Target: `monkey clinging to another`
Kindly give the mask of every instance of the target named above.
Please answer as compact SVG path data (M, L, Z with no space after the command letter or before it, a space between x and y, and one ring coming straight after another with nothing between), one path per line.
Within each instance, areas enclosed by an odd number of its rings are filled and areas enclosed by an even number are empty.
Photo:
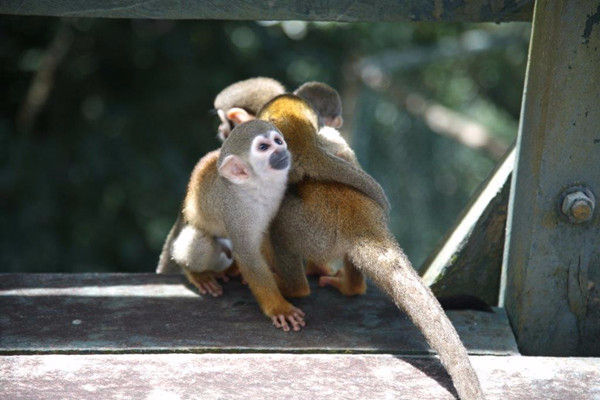
M319 124L318 139L319 145L329 152L359 167L358 161L354 152L343 138L338 130L343 125L341 99L337 91L327 84L320 82L307 82L294 91L294 94L308 102L319 115Z
M271 225L270 235L274 252L274 270L284 294L302 296L310 292L302 263L303 259L324 263L340 258L345 260L345 273L340 278L340 287L352 287L357 276L365 274L391 297L398 307L404 310L423 334L430 345L439 355L441 361L451 376L460 398L464 400L480 400L484 398L479 382L457 333L429 288L425 286L387 227L387 216L382 206L363 193L348 185L311 179L304 179L296 182L292 190L287 191L280 208ZM292 155L296 157L297 145L303 145L298 138L315 136L317 128L315 112L300 98L290 95L282 95L269 102L258 115L259 119L271 122L280 130L287 142Z

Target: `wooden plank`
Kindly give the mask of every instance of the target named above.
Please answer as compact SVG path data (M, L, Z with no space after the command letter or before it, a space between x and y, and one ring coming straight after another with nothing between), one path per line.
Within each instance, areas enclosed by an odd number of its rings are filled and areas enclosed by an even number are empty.
M563 191L573 185L587 185L596 196L596 202L600 197L600 90L600 3L596 0L565 1L537 0L517 145L517 159L509 206L507 242L503 270L502 297L516 334L521 351L533 355L600 355L600 232L600 217L597 209L588 223L572 224L560 211Z
M200 399L328 399L421 399L454 400L450 380L436 358L402 358L390 355L222 354L176 354L128 355L41 355L0 357L0 398L7 400L20 399L54 400L59 398L72 399L147 399L151 400ZM475 356L471 359L488 400L597 400L600 396L600 359Z
M510 184L514 162L514 149L508 151L504 158L475 194L450 232L440 245L426 260L422 269L423 279L438 297L457 295L474 295L492 305L497 305L504 245L508 199Z
M420 334L408 319L382 294L370 287L365 296L347 298L330 288L318 288L313 284L312 296L294 302L307 313L307 327L299 333L285 333L272 327L269 320L261 314L249 290L238 282L230 282L224 288L225 294L219 298L203 298L183 284L183 277L148 274L1 274L0 282L0 352L6 354L37 352L76 352L171 351L212 352L216 351L353 352L427 354L429 350ZM471 354L517 354L516 345L503 310L497 309L495 313L465 311L448 313Z
M356 21L450 21L454 22L517 21L531 20L533 0L517 1L493 0L474 0L455 2L450 2L439 0L382 0L376 1L358 0L318 0L314 1L288 0L273 0L266 3L262 1L245 1L215 0L211 1L191 0L183 2L174 0L154 0L150 1L130 0L85 0L39 1L3 0L0 4L0 14L36 15L78 17L195 19L250 20L303 20L351 22Z

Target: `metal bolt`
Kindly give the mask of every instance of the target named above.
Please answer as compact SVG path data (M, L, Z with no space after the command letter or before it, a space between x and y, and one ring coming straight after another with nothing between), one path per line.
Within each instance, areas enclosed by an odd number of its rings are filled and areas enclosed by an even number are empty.
M589 189L585 188L578 188L575 190L567 190L567 192L564 196L561 207L561 211L568 218L571 223L578 224L589 221L593 216L595 205L595 200L593 195Z

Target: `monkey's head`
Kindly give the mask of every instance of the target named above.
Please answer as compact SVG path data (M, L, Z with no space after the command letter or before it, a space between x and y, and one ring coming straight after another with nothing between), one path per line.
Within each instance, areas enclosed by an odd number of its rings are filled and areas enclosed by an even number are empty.
M286 179L291 165L291 155L287 149L287 145L282 135L274 125L268 122L260 120L252 120L235 127L227 137L222 146L218 163L219 175L236 184L250 184L258 182L267 182L271 181L280 182Z
M276 96L285 93L285 89L283 85L274 79L262 77L256 77L234 83L221 91L215 98L214 103L214 107L221 122L218 128L218 136L222 141L225 140L235 126L254 119L259 110L270 100Z
M306 82L293 92L295 94L308 102L315 110L319 116L319 122L320 126L329 126L335 128L339 128L343 125L342 110L342 104L341 99L337 91L327 84L320 82Z
M258 113L257 118L274 124L284 137L292 154L297 155L314 148L316 145L316 136L318 128L318 116L314 109L305 101L296 95L290 94L284 94L274 98L264 106L262 110Z

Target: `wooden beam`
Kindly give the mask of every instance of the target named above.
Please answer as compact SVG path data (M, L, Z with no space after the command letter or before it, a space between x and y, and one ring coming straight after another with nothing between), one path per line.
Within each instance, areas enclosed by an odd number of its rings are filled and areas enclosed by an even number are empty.
M311 297L293 301L307 313L307 327L299 333L285 333L272 327L270 322L260 311L248 288L235 281L224 285L224 294L221 298L203 297L185 285L182 276L146 274L0 274L0 353L9 354L49 352L158 352L171 351L194 352L241 352L245 351L286 352L329 352L427 354L431 352L421 335L406 316L400 313L393 303L371 286L366 295L349 298L330 288L318 288L313 281ZM503 310L497 309L495 313L469 311L449 312L449 316L471 354L517 354L516 344Z
M574 209L583 221L590 215L588 222L572 223L562 210L565 191L574 186L580 186L582 191L590 190L598 200L600 193L600 23L600 3L596 0L561 1L553 0L537 0L535 9L517 147L517 160L512 182L503 270L501 299L507 310L521 351L531 355L600 356L600 243L600 212L589 205Z
M421 269L423 278L426 284L430 285L437 297L460 295L475 295L491 305L497 305L504 244L509 190L514 162L514 148L505 155L504 159L481 186L465 209L455 225L441 244L428 258Z
M294 354L121 354L117 355L37 355L0 357L0 398L7 400L28 399L44 400L67 399L93 399L116 400L126 399L171 400L179 399L230 400L263 399L311 399L320 400L353 399L422 399L455 400L450 379L436 358L403 358L391 355ZM478 375L487 400L596 400L600 391L600 360L587 358L508 357L472 356L471 361Z
M526 21L531 20L532 0L511 1L501 0L475 0L450 2L439 0L381 0L377 1L359 0L318 0L314 1L286 0L261 1L221 0L206 1L200 0L181 1L171 0L91 0L38 1L4 0L0 2L0 14L77 17L189 19L256 20L299 20L353 22L358 21L420 21L479 22Z

